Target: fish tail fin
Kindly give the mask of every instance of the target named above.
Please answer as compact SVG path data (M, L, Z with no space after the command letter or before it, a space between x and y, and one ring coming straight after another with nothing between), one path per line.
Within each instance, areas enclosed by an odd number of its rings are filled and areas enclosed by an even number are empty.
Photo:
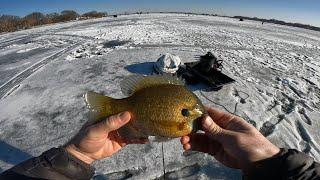
M118 102L114 99L95 92L89 91L84 95L87 106L91 109L90 114L90 119L94 121L98 121L108 117L109 116L120 112L122 111L118 109L114 109L115 104ZM119 129L118 130L119 135L123 138L128 140L143 139L148 138L148 136L144 134L136 128L129 121L129 123Z
M112 114L112 106L113 98L105 96L101 94L95 92L89 91L84 95L87 106L91 109L90 116L91 116L90 118L97 121L98 120L100 120L109 116Z

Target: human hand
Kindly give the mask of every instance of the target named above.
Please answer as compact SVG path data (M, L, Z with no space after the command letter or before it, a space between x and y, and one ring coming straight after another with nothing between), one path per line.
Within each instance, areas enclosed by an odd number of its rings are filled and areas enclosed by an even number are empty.
M213 108L207 108L208 115L202 119L202 126L205 133L198 133L182 137L181 142L185 150L193 150L207 153L215 157L219 161L228 167L247 170L254 162L272 157L279 153L280 149L268 140L257 130L250 124L241 118Z
M135 144L140 144L148 142L148 139L132 140L128 140L121 138L117 131L121 127L130 121L131 117L130 112L124 112L119 114L108 117L107 119L96 124L91 125L86 127L83 127L73 139L65 145L65 148L68 152L84 162L90 165L93 161L102 159L110 156L117 152L123 147L128 144L137 143Z

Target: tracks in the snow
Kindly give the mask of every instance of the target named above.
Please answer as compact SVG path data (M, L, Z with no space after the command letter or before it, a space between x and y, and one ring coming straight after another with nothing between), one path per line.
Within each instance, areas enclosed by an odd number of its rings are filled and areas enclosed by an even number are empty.
M21 41L22 41L28 38L28 39L31 38L32 38L32 37L25 35L26 36L22 36L15 38L11 39L0 42L0 49L4 48L5 47L6 47L14 42Z
M79 42L61 50L54 54L35 64L28 68L11 79L4 84L0 86L0 99L2 99L9 95L13 90L14 89L19 86L20 83L31 75L42 67L49 63L50 62L58 58L63 55L67 52L73 49L81 44L83 42Z
M33 65L17 75L2 85L0 87L0 99L4 98L10 94L16 89L18 88L20 83L36 71L45 65L54 60L65 54L67 52L80 45L83 41L90 40L95 40L95 38L91 37L82 36L69 34L58 34L53 31L48 31L50 32L40 33L36 33L29 35L22 35L18 37L10 39L0 42L0 49L4 48L14 43L25 43L31 40L36 37L45 36L57 36L70 37L79 39L83 39L78 42L61 50L60 51Z

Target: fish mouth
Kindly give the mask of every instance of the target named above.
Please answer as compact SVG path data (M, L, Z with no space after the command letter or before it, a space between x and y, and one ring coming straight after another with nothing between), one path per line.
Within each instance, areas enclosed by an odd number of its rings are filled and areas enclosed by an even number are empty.
M204 107L201 102L198 102L195 106L193 110L193 117L195 117L195 118L192 122L192 133L194 133L198 131L198 130L202 130L202 122L203 116L204 118L207 114L207 113Z
M202 130L202 122L203 116L196 118L192 123L192 133L196 133L198 130Z

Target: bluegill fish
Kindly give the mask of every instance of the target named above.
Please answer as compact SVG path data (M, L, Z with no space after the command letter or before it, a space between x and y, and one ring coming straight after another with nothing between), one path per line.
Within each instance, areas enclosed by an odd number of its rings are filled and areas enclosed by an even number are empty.
M197 119L203 116L205 112L204 107L196 95L187 89L182 81L176 77L170 76L155 76L132 76L122 81L121 86L122 92L129 97L121 99L116 99L93 92L90 91L85 94L85 99L87 104L94 114L95 120L99 120L124 111L130 111L132 118L130 122L119 130L122 136L133 138L144 138L151 136L170 137L170 138L183 136L189 134L193 131L197 131L200 127L199 127Z

